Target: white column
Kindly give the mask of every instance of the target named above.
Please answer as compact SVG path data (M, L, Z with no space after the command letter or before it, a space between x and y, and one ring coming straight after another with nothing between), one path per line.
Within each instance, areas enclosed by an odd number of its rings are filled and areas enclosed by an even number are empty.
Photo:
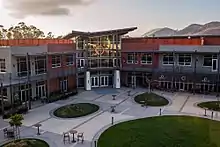
M116 88L120 88L120 84L121 86L120 81L120 71L119 70L115 70L114 75L114 83L113 87Z
M90 72L88 71L86 72L85 81L85 90L91 90L91 85Z
M31 83L32 96L32 98L36 97L36 82L35 82Z

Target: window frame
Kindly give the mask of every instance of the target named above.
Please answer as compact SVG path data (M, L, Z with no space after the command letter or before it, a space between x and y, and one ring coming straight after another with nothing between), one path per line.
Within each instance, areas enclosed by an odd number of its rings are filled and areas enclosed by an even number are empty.
M127 56L127 64L137 64L138 63L137 54L138 53L128 53ZM130 55L132 59L130 61L129 59L129 55Z
M153 57L152 54L148 53L144 53L146 54L142 54L141 59L141 64L143 64L152 65L153 61ZM145 55L146 61L142 60ZM148 59L150 58L148 58L150 55L151 60L149 62Z
M167 53L169 54L163 54L162 59L162 64L166 66L174 65L174 55L172 54ZM168 59L167 64L164 63L164 60L165 56L169 56L167 57ZM172 62L168 60L171 58L173 58L173 59L172 63L169 62Z
M203 55L203 62L202 66L205 67L212 67L212 60L214 59L218 59L217 55ZM211 65L210 66L204 65L205 57L206 56L210 56L211 60Z
M6 73L6 60L4 59L0 59L0 73Z
M70 66L74 65L74 55L66 55L65 60L66 58L66 66ZM71 56L72 61L69 61L69 60Z
M178 54L177 63L178 63L178 66L192 66L192 54ZM189 62L186 62L186 59L185 59L186 57L190 57L190 64L189 65L185 63L189 63ZM180 64L180 56L183 56L183 65L182 64ZM182 63L182 62L181 63Z
M52 68L57 68L61 67L61 55L52 55L51 60L52 60L51 63ZM53 60L55 60L55 62L59 61L59 63L53 63ZM53 59L54 58L56 59Z
M47 72L47 65L46 60L46 56L39 56L34 58L36 59L34 60L35 64L35 74L38 75L43 74ZM44 63L44 68L38 68L38 63L39 61L43 61ZM39 72L39 71L43 71L44 72Z

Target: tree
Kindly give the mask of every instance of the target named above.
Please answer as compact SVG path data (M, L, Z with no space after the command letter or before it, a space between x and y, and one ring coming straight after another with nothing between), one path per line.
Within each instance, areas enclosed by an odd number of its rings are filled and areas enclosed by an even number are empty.
M15 136L18 136L19 138L20 134L20 127L22 124L22 120L24 119L22 115L20 114L16 114L10 117L9 125L10 124L12 126L15 133Z
M44 32L33 25L27 25L23 22L19 22L18 24L7 29L6 27L5 29L3 25L0 25L0 39L29 39L44 38L51 39L56 37L51 33L53 32L48 32L46 36Z

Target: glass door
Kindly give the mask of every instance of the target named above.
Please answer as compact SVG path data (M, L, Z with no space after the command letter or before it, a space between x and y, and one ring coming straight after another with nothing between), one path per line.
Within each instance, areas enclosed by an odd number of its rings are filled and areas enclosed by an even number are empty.
M179 90L184 91L185 89L185 84L181 82L180 83Z
M219 60L215 59L212 59L212 71L217 71L218 67L218 62L217 61Z
M21 90L20 93L21 102L23 102L27 101L26 93L28 93L26 91L28 90Z
M102 86L108 86L108 78L110 77L106 76L101 76L100 79L100 86L104 87Z
M96 77L91 77L91 87L99 87L99 77L95 76Z
M36 92L38 97L44 97L45 95L45 85L41 85L37 86L37 91Z

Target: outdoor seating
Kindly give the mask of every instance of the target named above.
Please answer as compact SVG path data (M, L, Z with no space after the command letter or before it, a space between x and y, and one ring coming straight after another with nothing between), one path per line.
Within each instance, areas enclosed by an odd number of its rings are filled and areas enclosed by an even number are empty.
M67 140L69 144L70 142L70 134L68 132L64 132L63 135L63 140L64 144L65 144Z
M83 144L84 140L84 134L85 133L81 132L77 134L77 140L79 143L80 139Z

